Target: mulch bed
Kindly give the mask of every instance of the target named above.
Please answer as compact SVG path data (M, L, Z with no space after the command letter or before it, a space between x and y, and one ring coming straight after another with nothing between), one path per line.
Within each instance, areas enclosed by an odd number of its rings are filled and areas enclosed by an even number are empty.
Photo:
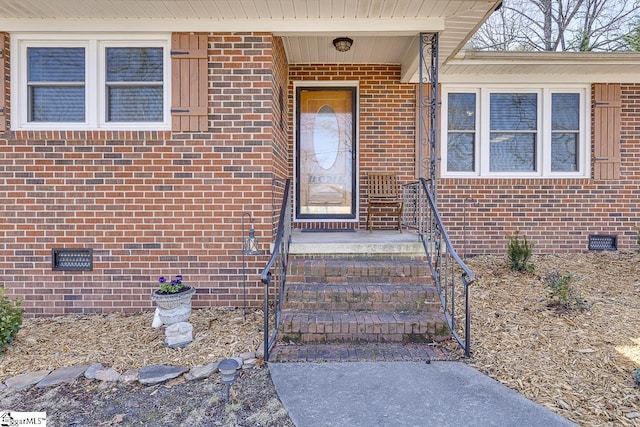
M207 364L230 357L235 357L244 352L256 351L262 341L262 333L258 330L263 320L262 311L247 310L245 321L242 309L209 308L194 310L189 320L193 327L193 342L183 349L172 349L164 346L164 327L152 328L153 310L143 314L74 315L50 318L24 318L22 327L4 355L0 357L0 381L26 372L78 365L100 363L122 373L128 370L156 364L176 365L190 367Z
M468 263L478 278L471 290L472 330L472 356L471 365L540 404L581 425L640 425L640 391L632 376L632 371L640 366L640 254L636 252L591 252L578 254L534 256L532 261L536 268L533 273L517 273L509 270L505 257L483 256L469 259ZM577 275L580 279L575 284L576 293L583 301L582 308L563 309L548 298L548 289L544 287L543 278L553 271Z

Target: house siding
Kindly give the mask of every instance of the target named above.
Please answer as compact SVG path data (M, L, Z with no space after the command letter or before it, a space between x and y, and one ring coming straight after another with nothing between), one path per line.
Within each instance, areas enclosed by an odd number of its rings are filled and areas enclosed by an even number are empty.
M282 83L283 52L280 41L275 58L271 34L208 34L208 66L209 131L185 133L157 132L53 132L21 131L0 133L0 195L6 202L0 206L0 276L10 295L24 298L23 305L29 315L59 315L73 313L135 312L152 308L150 297L159 276L183 275L186 283L197 288L193 306L239 306L243 304L241 245L243 211L252 214L263 255L247 257L247 292L249 305L259 305L263 296L257 272L266 261L272 221L272 178L275 173L282 174L284 160L274 161L273 141L286 139L286 131L274 137L273 122L274 63L278 64L278 80ZM93 271L51 271L51 252L52 248L93 248ZM4 81L9 79L7 66Z
M251 213L263 254L247 257L247 303L260 306L263 289L257 277L266 260L277 217L283 179L294 175L294 82L358 81L358 133L359 221L354 227L364 229L366 216L366 182L363 177L369 172L396 172L402 182L415 181L416 85L401 83L401 66L383 64L320 64L288 65L282 39L263 33L208 34L208 132L10 131L0 133L0 195L6 202L0 206L0 276L10 295L21 297L29 315L43 316L82 313L133 312L152 309L150 296L159 276L184 275L185 282L197 288L194 307L243 305L241 249L243 213ZM532 242L536 253L573 252L587 250L588 234L617 234L619 249L636 249L640 194L640 84L621 84L620 179L529 179L447 178L438 180L438 203L447 229L456 247L470 254L505 254L509 236L518 230ZM51 271L52 248L93 248L93 271ZM4 54L5 117L10 124L9 71L11 54L6 34ZM375 225L393 229L395 222L391 216ZM296 226L335 227L335 223L300 224ZM479 204L464 203L472 196Z
M449 235L461 253L464 247L464 232L466 227L466 246L468 254L505 254L509 237L519 230L533 245L534 253L548 253L579 252L588 250L588 235L593 234L618 235L618 249L627 250L639 248L636 240L640 213L640 84L621 84L622 99L620 143L621 161L621 178L616 180L590 179L440 179L438 183L438 201ZM475 198L479 204L465 203L465 198ZM462 214L466 209L466 220Z

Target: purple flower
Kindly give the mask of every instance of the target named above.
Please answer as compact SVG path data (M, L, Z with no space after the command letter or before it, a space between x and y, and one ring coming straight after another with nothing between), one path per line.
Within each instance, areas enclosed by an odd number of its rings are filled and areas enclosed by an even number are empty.
M158 281L161 284L166 283L166 280L164 276L163 276L159 278Z

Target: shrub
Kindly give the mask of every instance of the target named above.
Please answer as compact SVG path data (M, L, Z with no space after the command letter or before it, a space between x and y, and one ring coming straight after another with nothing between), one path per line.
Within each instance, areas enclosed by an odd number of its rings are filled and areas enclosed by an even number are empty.
M533 271L535 268L533 264L529 264L529 261L532 255L532 245L527 240L525 235L520 242L519 229L515 234L509 237L508 254L509 263L511 270L522 272L529 271Z
M580 279L576 276L568 273L561 274L556 270L547 275L543 280L546 286L549 290L548 294L548 298L557 300L558 303L564 308L572 308L573 306L582 307L582 301L578 296L574 284Z
M4 288L0 287L0 354L2 354L7 346L11 341L22 325L22 318L23 310L21 307L21 301L18 299L11 299L7 296Z

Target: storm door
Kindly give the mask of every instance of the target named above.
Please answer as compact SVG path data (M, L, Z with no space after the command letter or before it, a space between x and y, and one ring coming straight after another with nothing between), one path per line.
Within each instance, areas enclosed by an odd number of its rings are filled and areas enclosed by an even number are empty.
M356 87L298 87L296 93L296 218L301 219L329 220L352 219L356 218Z

